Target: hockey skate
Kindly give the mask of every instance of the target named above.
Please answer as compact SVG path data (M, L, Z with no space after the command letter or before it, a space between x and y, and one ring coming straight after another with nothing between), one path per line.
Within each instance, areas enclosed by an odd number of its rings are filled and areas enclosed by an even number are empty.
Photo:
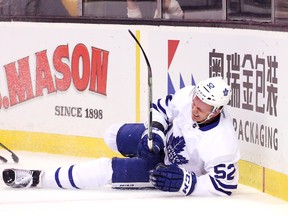
M38 185L39 183L40 175L41 171L39 170L29 170L17 169L11 168L13 169L7 169L3 170L2 175L4 181L6 185L11 187L14 188L25 188L34 187Z

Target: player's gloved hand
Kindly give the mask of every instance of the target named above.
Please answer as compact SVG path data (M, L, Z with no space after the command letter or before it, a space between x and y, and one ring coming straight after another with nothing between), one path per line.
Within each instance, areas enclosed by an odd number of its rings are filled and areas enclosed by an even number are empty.
M137 149L138 153L138 156L142 158L151 158L158 154L164 147L164 144L166 139L164 133L160 130L156 128L152 128L152 149L149 149L148 142L148 129L146 129L142 135L142 137Z
M150 171L150 182L158 189L163 191L176 192L180 192L185 194L183 195L190 195L194 190L197 180L196 175L192 172L190 172L184 169L180 168L173 164L169 165L167 165L159 164L155 169Z

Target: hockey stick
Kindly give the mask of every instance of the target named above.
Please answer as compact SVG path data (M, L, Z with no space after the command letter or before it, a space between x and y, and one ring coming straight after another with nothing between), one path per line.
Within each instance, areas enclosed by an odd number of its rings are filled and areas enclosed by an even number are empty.
M17 155L4 145L5 144L0 143L0 146L12 154L11 156L14 162L17 163L19 162L19 159ZM1 160L6 163L7 161L7 159L3 158L5 157L0 156L0 160Z
M0 161L5 162L3 163L7 163L7 159L2 156L0 156Z
M148 146L151 151L152 148L152 107L153 103L152 90L152 71L148 57L147 57L145 52L140 43L137 39L135 35L129 30L128 30L130 34L136 42L140 48L143 54L147 65L148 71L148 105L149 103L148 112Z

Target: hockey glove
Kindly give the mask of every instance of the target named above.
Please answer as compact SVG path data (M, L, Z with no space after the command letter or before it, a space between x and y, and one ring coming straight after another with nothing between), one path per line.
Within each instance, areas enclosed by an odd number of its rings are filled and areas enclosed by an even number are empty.
M184 169L180 168L173 164L167 166L162 164L157 166L155 170L151 170L150 173L150 182L158 189L163 191L176 192L184 193L186 196L191 194L194 190L197 180L196 175L192 172L190 172Z
M145 130L143 134L140 142L138 146L138 156L142 158L151 158L158 154L164 147L164 144L166 139L164 133L160 130L156 128L152 128L152 148L150 151L148 144L148 129Z

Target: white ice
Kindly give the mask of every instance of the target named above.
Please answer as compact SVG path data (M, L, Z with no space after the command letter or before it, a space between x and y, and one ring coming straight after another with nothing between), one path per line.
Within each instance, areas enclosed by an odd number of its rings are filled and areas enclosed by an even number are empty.
M173 215L178 216L185 215L194 216L203 215L207 216L209 215L234 216L239 215L243 216L258 215L256 216L268 215L275 216L288 215L288 202L282 200L261 192L253 188L242 185L240 185L236 193L229 197L180 197L175 193L163 192L155 190L121 190L111 189L109 185L95 190L76 190L48 189L38 188L18 189L14 189L6 187L2 180L2 169L14 167L29 169L42 169L58 167L67 164L73 164L92 159L90 158L73 157L60 155L55 155L44 153L15 152L19 157L20 161L16 165L12 160L10 154L1 150L0 155L4 156L9 160L8 163L0 163L0 170L1 174L0 181L0 216L14 216L35 215L39 216L50 215L63 215L68 216L75 215L79 216L100 215L146 215Z

